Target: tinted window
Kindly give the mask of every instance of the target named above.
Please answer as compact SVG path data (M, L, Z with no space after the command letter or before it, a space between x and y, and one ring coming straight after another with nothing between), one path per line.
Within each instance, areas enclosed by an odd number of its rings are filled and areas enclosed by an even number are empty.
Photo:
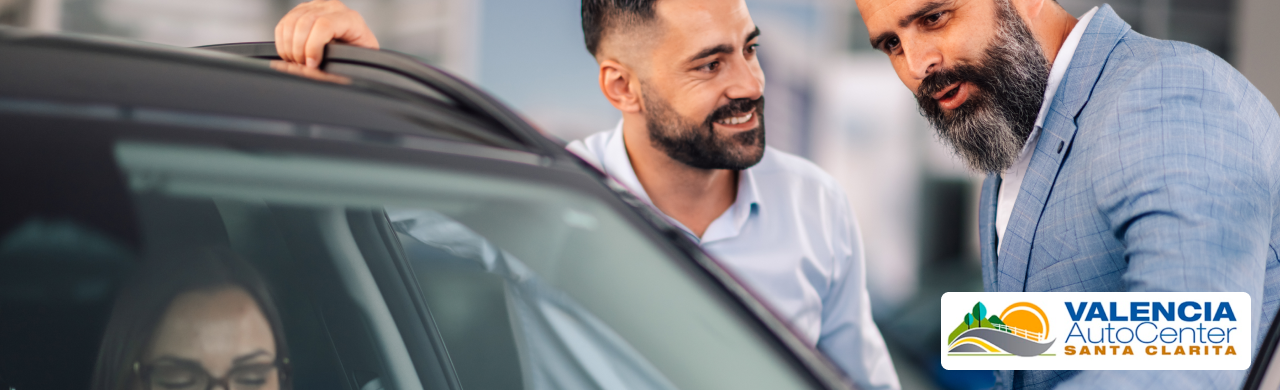
M146 143L124 143L117 150L135 191L230 200L279 207L314 209L337 213L371 209L384 211L414 275L464 388L625 388L652 389L728 387L805 388L803 376L762 337L724 295L682 260L672 258L607 206L591 197L545 184L445 170L286 155L271 155Z
M361 161L255 149L234 149L86 136L69 121L58 126L13 120L7 136L5 167L40 166L39 172L5 176L10 193L0 240L0 381L15 388L117 388L108 384L84 385L102 377L162 384L177 381L258 380L260 372L278 373L281 387L332 389L531 389L808 388L807 378L709 277L635 227L616 208L583 193L533 180L440 168ZM251 312L263 341L245 348L266 351L229 366L181 356L189 338L174 337L173 318L197 325L212 323L209 302L239 302ZM204 281L183 291L183 280Z
M386 241L370 241L368 220L380 211L361 207L340 208L294 203L270 204L259 199L169 191L163 171L120 168L132 155L106 132L82 131L93 122L53 121L7 116L0 146L0 186L6 189L0 215L0 389L84 388L117 389L202 387L212 381L226 380L236 388L395 389L445 389L448 379L442 370L417 370L406 348L413 343L402 336L368 264L386 260L367 250Z

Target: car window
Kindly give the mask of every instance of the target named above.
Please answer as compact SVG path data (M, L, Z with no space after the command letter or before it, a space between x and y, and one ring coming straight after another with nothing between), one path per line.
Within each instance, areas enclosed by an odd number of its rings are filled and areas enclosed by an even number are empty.
M415 364L426 361L407 352L418 336L404 336L382 285L376 284L377 252L368 252L368 208L323 206L304 202L267 203L260 198L228 197L169 190L163 183L168 173L120 163L135 157L110 134L115 127L94 122L50 120L10 115L2 132L6 141L0 148L0 187L5 188L5 204L0 206L0 389L77 388L122 389L200 388L217 380L262 390L294 388L359 390L456 388L442 371L422 370Z
M114 164L108 137L98 133L81 134L64 127L45 126L28 118L3 116L4 126L0 126L0 188L4 188L0 208L0 389L86 388L90 382L106 320L110 312L114 293L134 266L141 245L127 191ZM70 177L83 177L79 180L66 180Z
M412 281L430 313L432 331L439 332L448 361L463 389L510 389L602 388L613 389L728 388L808 388L807 376L770 344L769 338L722 292L685 260L674 258L604 203L583 194L539 182L450 170L294 155L139 142L121 142L115 151L133 192L162 198L209 202L228 228L230 243L246 252L290 251L294 257L330 259L347 290L377 290L366 277L353 277L372 244L405 258ZM355 308L370 325L377 358L391 363L410 354L396 330L379 326L395 322L376 312L387 304L354 294ZM285 248L269 249L260 230L273 223L315 225L307 243L283 232ZM354 215L376 215L387 228L384 244L352 232ZM379 378L395 378L400 389L413 379L389 374L405 368L389 364L369 369ZM430 380L438 374L423 374L419 380Z
M810 388L813 379L719 284L658 235L633 225L639 220L588 177L571 175L596 193L568 186L563 172L553 181L511 172L553 172L531 160L466 157L453 153L395 151L413 164L339 158L248 145L269 137L233 132L220 135L234 141L210 141L210 133L163 128L159 124L1 114L6 125L0 129L0 182L6 202L0 206L0 388L30 389L49 388L131 389L173 387L177 378L198 386L223 380L256 383L270 376L276 388L375 390L608 388L612 389L727 388ZM255 337L205 338L186 335L239 317ZM242 348L243 355L194 354L194 342ZM338 144L327 140L271 138L269 145L321 145L329 152ZM159 134L171 141L145 141Z

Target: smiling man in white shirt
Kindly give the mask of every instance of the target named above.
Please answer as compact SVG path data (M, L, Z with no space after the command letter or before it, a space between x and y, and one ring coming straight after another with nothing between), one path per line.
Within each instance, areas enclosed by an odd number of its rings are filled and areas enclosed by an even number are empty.
M624 117L617 127L569 144L568 148L601 169L653 207L726 266L814 346L829 356L861 389L897 389L900 385L882 337L872 320L860 232L844 192L831 177L809 161L765 146L764 76L755 54L759 33L743 0L582 0L582 16L587 48L598 61L601 92ZM295 8L277 27L277 45L284 59L315 67L325 44L333 39L376 49L377 41L359 16L336 1L314 1Z
M759 33L743 0L583 0L582 17L587 47L599 63L599 81L604 96L624 115L617 127L569 144L569 149L596 165L648 203L729 268L799 332L840 366L861 389L899 388L898 379L881 336L871 317L860 233L845 194L829 175L809 161L765 146L764 76L756 55Z

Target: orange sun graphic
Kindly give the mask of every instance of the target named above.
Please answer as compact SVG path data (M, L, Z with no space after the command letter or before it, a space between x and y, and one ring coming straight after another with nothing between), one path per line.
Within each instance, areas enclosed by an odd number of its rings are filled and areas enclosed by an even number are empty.
M1038 342L1046 339L1049 331L1049 325L1045 314L1037 305L1027 302L1019 302L1007 307L1000 316L1001 321L1007 326L1027 331L1024 333L1014 333L1023 337L1031 339Z

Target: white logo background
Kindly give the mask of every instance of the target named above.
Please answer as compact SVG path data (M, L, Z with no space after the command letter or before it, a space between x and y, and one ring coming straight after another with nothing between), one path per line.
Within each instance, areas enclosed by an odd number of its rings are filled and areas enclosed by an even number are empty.
M954 292L944 294L941 300L941 331L940 350L943 367L950 370L1246 370L1252 362L1253 326L1251 299L1248 294L1240 292L1190 293L1133 293L1127 292L1095 293L1017 293ZM1020 302L1029 302L1039 307L1048 318L1048 333L1043 338L1054 343L1043 354L1031 357L983 355L949 353L948 337L980 301L988 310L987 316L999 316L1010 306ZM1072 320L1065 303L1070 301L1075 309L1083 302L1101 302L1109 316L1116 314L1131 318L1130 302L1174 302L1178 304L1188 301L1213 304L1216 312L1221 302L1229 302L1236 320L1207 321L1203 319L1188 322L1177 319L1168 321L1163 317L1158 321L1084 321L1089 311L1087 306L1078 323ZM1113 342L1089 343L1078 337L1068 338L1074 324L1080 325L1079 333L1091 331L1095 342L1101 334L1110 333ZM1205 342L1204 332L1215 327L1224 329L1231 328L1229 342L1223 336L1220 343ZM1175 333L1185 327L1195 330L1182 332L1181 339L1167 344L1159 338L1160 329L1173 328ZM1192 345L1210 353L1197 355L1173 355L1179 345L1187 353ZM1106 354L1080 354L1078 349L1087 345L1092 353L1097 345L1105 346ZM1117 341L1130 336L1119 328L1137 329L1137 333L1129 343ZM1066 355L1065 346L1074 346L1078 351L1073 355ZM1225 355L1227 345L1234 347L1235 355ZM1133 355L1123 355L1124 346L1130 346ZM1117 310L1111 313L1110 302L1116 302ZM1155 346L1154 356L1149 354L1148 346ZM1220 346L1215 354L1212 346ZM1114 329L1106 331L1108 324ZM1153 323L1139 327L1144 322ZM1153 338L1155 342L1143 343Z

